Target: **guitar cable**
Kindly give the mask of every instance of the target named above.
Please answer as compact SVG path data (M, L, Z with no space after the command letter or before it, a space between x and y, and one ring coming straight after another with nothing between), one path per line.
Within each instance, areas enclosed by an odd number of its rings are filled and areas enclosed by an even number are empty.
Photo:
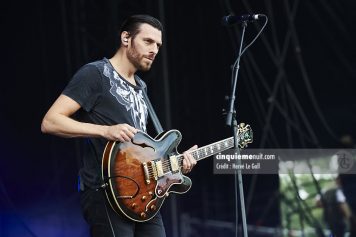
M105 190L108 185L107 182L104 181L102 185L94 191L98 192L101 191L103 192L104 200L104 204L105 210L107 217L110 227L112 234L113 237L116 237L115 233L111 219L107 206L107 199L105 197L106 194L105 193L106 191Z
M116 237L115 233L111 219L108 209L107 205L107 201L105 198L104 201L105 210L109 223L112 234L113 237ZM138 188L137 192L134 194L134 198L139 192L139 184L133 179L129 177L125 176L118 175L116 176L112 176L107 178L107 182L110 179L119 177L124 178L126 178L134 182ZM104 181L100 188L99 188L95 191L103 190L101 191L106 192L105 189L107 188L108 184L109 183ZM104 194L105 196L105 193Z
M140 189L139 185L135 180L131 178L126 176L117 175L115 176L111 176L106 178L106 181L104 178L103 181L102 179L103 183L100 187L95 190L97 191L101 190L105 193L103 193L104 197L104 204L105 210L112 234L113 237L116 237L113 225L108 209L107 204L108 200L105 197L106 188L108 187L108 181L113 178L117 178L119 177L127 179L131 181L137 186L137 190L135 194L132 196L134 197L139 193ZM98 164L99 167L101 167L101 165L98 160L96 160ZM115 197L118 198L120 197Z
M113 237L116 237L112 223L111 218L109 214L106 202L106 199L104 202L105 209L107 216L110 226L111 232L112 230ZM106 191L104 190L103 190L104 192Z
M103 178L103 183L100 187L96 189L97 192L101 190L104 197L104 204L105 210L110 227L111 232L113 237L116 237L114 229L110 215L106 204L107 200L105 197L106 193L106 189L108 185L108 184ZM98 163L98 167L101 167L101 162L98 162L100 161L96 159L97 163ZM99 170L99 175L101 172L101 170ZM89 138L88 141L90 142Z
M106 178L107 180L108 181L109 179L118 178L123 178L127 179L131 181L136 185L137 189L135 194L131 196L121 197L123 196L116 196L116 198L132 198L136 197L140 190L140 187L137 181L136 181L132 178L131 178L127 176L117 175L115 176L111 176ZM101 186L101 188L105 189L108 185L108 182L106 182L104 180L104 182Z
M98 187L99 188L93 189L97 192L101 191L104 193L102 193L104 197L104 204L105 210L108 220L112 234L113 237L116 237L112 222L109 214L108 209L106 204L107 200L105 197L105 190L107 186L107 182L104 181L106 180L102 180L103 182L103 184ZM89 143L89 146L93 145L91 139L88 138L84 140L86 141L85 144L88 145ZM101 162L97 159L95 159L96 163L97 163L98 167L101 167ZM79 176L79 183L78 185L80 186L82 181L81 180ZM101 169L99 168L98 172L99 174L101 173ZM97 157L99 157L98 155Z

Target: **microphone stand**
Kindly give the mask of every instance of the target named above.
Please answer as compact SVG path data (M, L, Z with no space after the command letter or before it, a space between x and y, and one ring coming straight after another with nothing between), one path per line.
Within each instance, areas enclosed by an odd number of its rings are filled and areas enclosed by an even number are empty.
M240 154L240 150L238 146L238 126L236 118L236 112L234 108L235 100L236 87L239 69L240 60L242 47L244 38L245 30L247 26L247 21L242 21L242 32L240 46L237 61L232 68L233 72L233 80L230 99L229 108L226 119L226 124L232 127L233 131L234 141L234 150L236 154ZM236 219L236 227L235 232L238 237L238 210L237 189L237 185L239 190L240 203L241 207L242 221L244 237L248 236L247 230L246 215L244 198L243 183L241 171L242 170L238 169L234 171L235 189L235 203L236 209L235 213ZM236 160L238 167L241 167L241 160L237 159ZM236 64L236 69L235 67Z

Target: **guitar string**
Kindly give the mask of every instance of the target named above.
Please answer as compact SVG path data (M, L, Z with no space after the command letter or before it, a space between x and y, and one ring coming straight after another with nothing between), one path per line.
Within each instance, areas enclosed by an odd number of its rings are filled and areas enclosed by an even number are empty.
M194 158L198 161L201 159L205 158L221 150L226 148L227 149L233 146L233 138L231 137L207 146L205 146L196 150L191 152ZM167 158L166 160L162 161L162 169L164 173L166 173L170 171L171 163ZM183 155L182 154L176 157L181 168L183 166L182 162L183 158L182 160ZM149 177L150 178L154 177L153 167L149 167L148 173ZM241 141L241 138L245 135L243 135L245 132L241 134L239 134L239 141ZM208 151L206 150L208 147Z
M231 146L233 143L233 138L227 138L227 139L217 142L207 146L205 146L196 150L191 152L191 153L197 161L198 160L202 157L206 158L208 156L212 155L220 150L231 147ZM169 171L170 166L170 162L169 160L166 160L162 161L162 169L168 169ZM182 163L180 162L183 160L179 159L184 155L179 155L178 158L178 162ZM240 134L239 139L240 141L242 136ZM221 147L221 148L218 147L222 146ZM208 150L208 151L206 150L207 148Z
M200 160L200 157L206 158L208 156L212 155L217 152L223 149L231 147L232 143L233 145L233 140L232 138L228 138L226 139L207 146L201 148L191 152L191 153L196 160ZM163 171L165 169L169 171L170 171L170 161L168 160L164 160L162 163L162 167ZM176 158L178 158L178 162L181 163L182 159L181 159L183 155L180 155ZM150 175L154 174L152 172L154 171L149 171ZM240 134L239 139L240 141L242 136ZM208 148L208 151L205 150ZM182 166L182 164L179 165Z
M208 149L208 151L202 151L206 148L199 150L198 150L191 152L191 153L196 160L200 160L199 159L204 157L205 158L208 156L212 155L217 152L221 150L229 147L230 143L227 144L229 145L223 145L223 146L219 148L219 147L210 146ZM170 166L170 161L168 160L164 160L162 163L162 167L165 168L169 168ZM181 163L183 155L179 155L177 158L179 163ZM181 165L183 164L179 164Z
M231 147L232 143L233 142L229 138L215 144L207 146L201 148L191 152L191 153L196 160L200 160L201 156L202 158L206 158L208 156L212 155L217 152L221 150L225 150L227 148ZM165 168L169 168L170 164L170 162L169 160L165 160L161 163L163 163L162 167ZM176 158L178 158L178 162L181 162L182 160L183 155L180 155ZM206 151L206 148L208 148L208 151Z
M226 139L215 143L211 145L206 146L191 152L191 153L196 160L199 160L201 156L205 158L208 156L212 155L217 152L223 149L231 147L233 141L230 137ZM162 162L162 167L163 171L170 171L170 162L169 160L165 160L163 161ZM153 175L154 177L154 173L151 166L150 168L148 172L150 179ZM183 155L179 155L177 158L178 158L178 162L181 163ZM205 150L208 148L208 151ZM179 165L182 166L182 164Z

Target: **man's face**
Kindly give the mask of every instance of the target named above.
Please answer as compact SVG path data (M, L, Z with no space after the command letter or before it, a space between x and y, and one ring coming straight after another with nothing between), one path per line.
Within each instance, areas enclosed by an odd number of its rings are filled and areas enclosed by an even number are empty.
M139 29L139 33L133 38L131 38L128 47L127 53L127 57L132 64L140 71L147 71L150 69L153 62L159 50L159 48L162 44L162 36L161 31L155 28L148 24L144 24L146 23L140 25Z

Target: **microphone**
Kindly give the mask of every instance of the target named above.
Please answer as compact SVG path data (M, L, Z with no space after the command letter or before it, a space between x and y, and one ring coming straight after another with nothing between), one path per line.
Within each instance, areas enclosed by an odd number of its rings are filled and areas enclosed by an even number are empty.
M248 22L252 22L257 20L263 16L264 15L258 14L244 14L246 15L241 15L237 16L233 15L224 16L221 21L222 25L227 26L227 25L231 25L237 23Z

